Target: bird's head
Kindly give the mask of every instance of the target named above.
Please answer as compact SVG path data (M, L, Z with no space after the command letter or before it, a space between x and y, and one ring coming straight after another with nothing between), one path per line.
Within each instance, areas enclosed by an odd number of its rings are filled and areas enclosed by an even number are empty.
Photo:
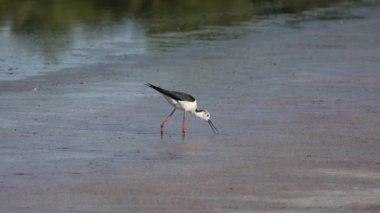
M210 118L210 113L206 110L196 109L194 113L195 115L196 116L204 120L208 121Z
M213 124L210 119L210 113L206 110L196 109L194 113L195 117L196 115L197 117L207 121L214 132L214 133L218 133L218 130L217 129Z

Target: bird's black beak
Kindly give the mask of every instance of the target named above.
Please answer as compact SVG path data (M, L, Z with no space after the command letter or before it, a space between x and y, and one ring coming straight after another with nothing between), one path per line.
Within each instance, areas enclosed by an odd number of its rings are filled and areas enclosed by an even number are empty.
M208 122L214 133L217 134L220 132L218 130L211 121L209 118Z

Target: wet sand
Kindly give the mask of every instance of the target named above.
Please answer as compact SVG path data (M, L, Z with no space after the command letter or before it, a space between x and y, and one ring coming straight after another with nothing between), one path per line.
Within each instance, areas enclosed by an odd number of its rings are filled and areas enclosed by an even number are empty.
M364 7L348 11L354 18L323 21L312 20L300 23L292 28L284 27L284 22L297 23L290 16L278 16L254 25L246 24L256 32L236 40L215 42L209 45L189 47L181 51L143 57L135 64L94 65L13 82L0 82L0 153L0 205L3 212L303 212L380 212L380 74L379 70L380 52L380 7ZM188 133L183 140L180 129L181 113L175 114L166 127L166 134L160 139L159 124L171 109L162 97L142 85L146 82L156 83L162 86L190 92L199 100L200 107L208 110L221 133L214 136L206 123L188 116Z

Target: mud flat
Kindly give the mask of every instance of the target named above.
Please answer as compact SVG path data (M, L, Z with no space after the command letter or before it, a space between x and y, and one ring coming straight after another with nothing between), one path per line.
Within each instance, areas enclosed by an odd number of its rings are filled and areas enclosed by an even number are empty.
M362 7L346 11L350 17L325 20L298 21L296 17L281 16L243 27L252 27L254 32L242 38L226 41L214 42L208 46L197 45L158 56L148 56L133 64L94 65L18 81L0 83L0 205L3 212L272 212L380 212L380 206L380 47L380 7ZM180 128L181 114L176 114L168 124L164 137L160 138L158 125L170 109L161 97L143 86L146 81L167 87L192 92L199 100L201 107L209 110L221 134L214 136L206 123L189 117L187 138L182 139ZM308 16L322 14L317 11L309 11Z

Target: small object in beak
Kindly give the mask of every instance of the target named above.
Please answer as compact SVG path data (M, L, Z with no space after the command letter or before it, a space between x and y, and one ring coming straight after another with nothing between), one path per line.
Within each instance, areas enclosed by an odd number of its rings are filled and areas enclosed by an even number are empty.
M211 121L212 120L208 120L208 122L214 133L217 134L219 133L218 129L217 129Z

